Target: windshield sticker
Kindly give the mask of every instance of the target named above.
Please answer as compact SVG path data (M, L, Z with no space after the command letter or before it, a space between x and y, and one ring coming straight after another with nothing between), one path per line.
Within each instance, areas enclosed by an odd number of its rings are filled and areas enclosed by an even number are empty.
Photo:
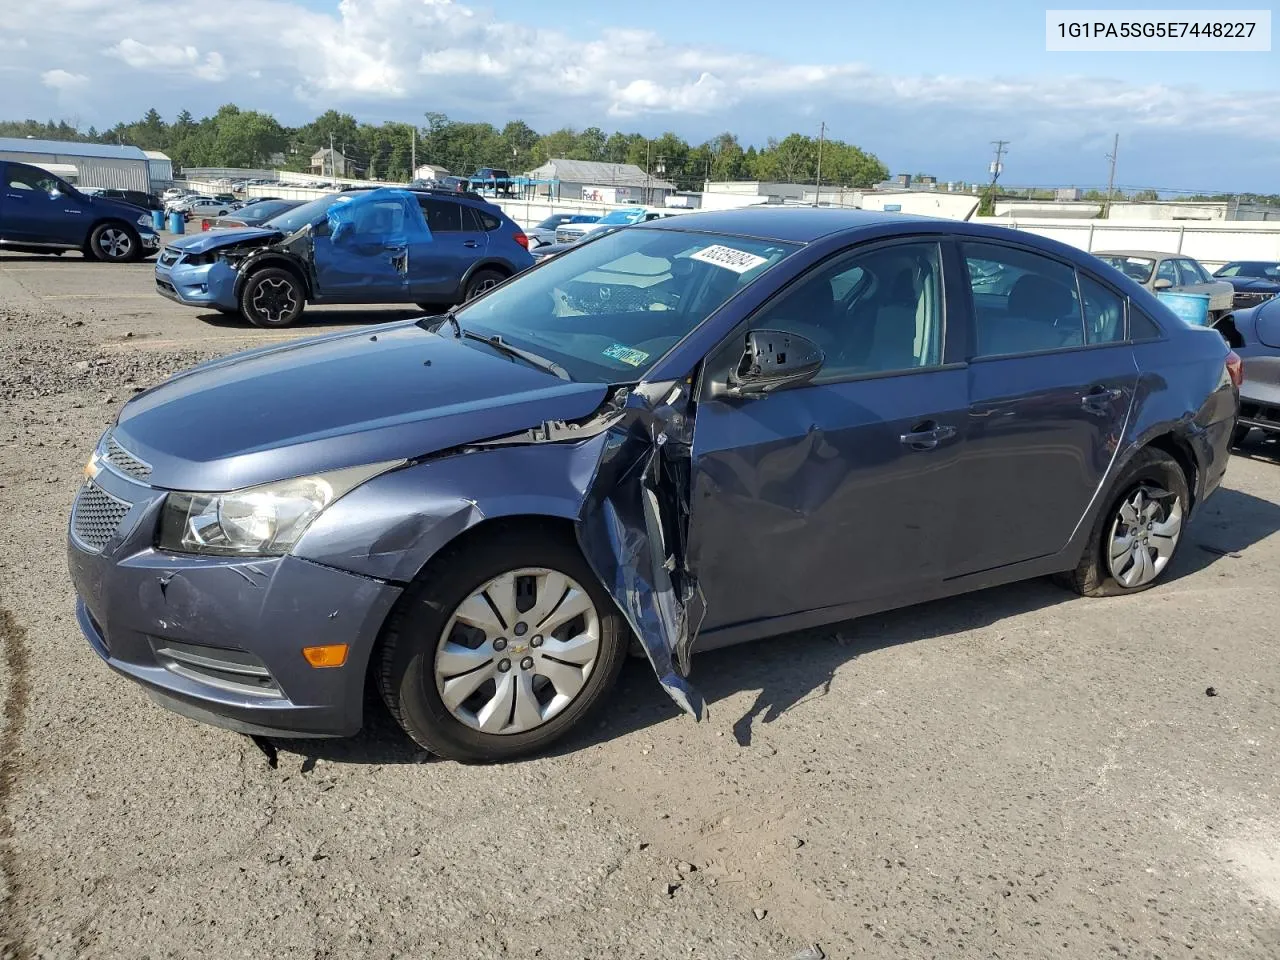
M704 263L712 263L719 267L723 267L736 273L745 273L749 270L753 270L761 264L770 262L764 257L758 257L753 253L748 253L744 250L736 250L731 247L725 247L718 244L701 250L689 257L690 260L700 260Z
M603 355L634 367L640 367L649 357L648 353L618 344L614 344L604 350Z

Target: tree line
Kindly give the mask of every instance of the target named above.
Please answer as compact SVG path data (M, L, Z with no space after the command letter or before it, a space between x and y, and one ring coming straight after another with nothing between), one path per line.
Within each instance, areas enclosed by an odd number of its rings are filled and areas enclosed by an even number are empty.
M536 167L553 158L631 163L684 189L699 189L704 180L757 180L812 184L818 175L819 140L799 132L746 147L729 131L696 145L670 131L650 139L638 133L606 132L599 127L569 128L540 133L523 121L514 119L500 128L486 122L459 122L438 111L424 114L424 124L359 122L353 115L329 110L299 128L282 125L270 114L228 104L198 121L185 109L170 123L153 108L138 120L100 131L91 126L86 132L64 121L0 121L0 135L130 145L166 153L178 167L270 167L283 156L285 170L308 170L315 151L331 146L349 160L357 176L398 181L410 179L416 138L416 161L443 166L454 174L469 175L482 166L502 167L516 174ZM842 140L826 140L821 143L821 177L824 185L866 187L887 179L888 169L876 156Z

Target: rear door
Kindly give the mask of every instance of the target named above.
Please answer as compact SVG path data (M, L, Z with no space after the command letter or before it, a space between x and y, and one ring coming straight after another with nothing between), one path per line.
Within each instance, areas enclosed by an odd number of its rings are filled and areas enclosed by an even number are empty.
M456 302L460 299L462 279L473 263L484 255L487 248L487 236L471 208L459 203L438 197L419 195L418 199L430 236L414 246L410 258L410 288L415 302Z
M690 554L707 602L707 630L910 592L941 580L953 513L954 469L963 440L968 388L963 364L944 363L944 308L941 246L935 239L859 246L819 264L768 303L708 361L694 428ZM734 399L717 392L716 385L741 358L746 329L785 331L811 339L825 352L824 366L814 381L753 399Z
M1099 277L1076 271L1073 265L1019 245L984 241L957 244L969 282L969 399L965 442L955 470L955 526L947 557L948 577L961 576L1053 554L1065 547L1107 474L1135 394L1139 372L1125 332L1125 299Z
M3 219L0 223L0 236L11 241L54 244L79 245L84 241L87 227L86 206L87 201L49 173L36 167L11 162L4 165L3 202Z

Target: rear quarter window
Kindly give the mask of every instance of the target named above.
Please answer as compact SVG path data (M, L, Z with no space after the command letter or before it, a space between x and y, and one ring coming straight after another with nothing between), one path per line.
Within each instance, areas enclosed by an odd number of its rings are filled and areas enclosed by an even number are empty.
M1135 304L1130 300L1129 319L1129 340L1136 342L1147 341L1160 339L1164 334L1156 322Z

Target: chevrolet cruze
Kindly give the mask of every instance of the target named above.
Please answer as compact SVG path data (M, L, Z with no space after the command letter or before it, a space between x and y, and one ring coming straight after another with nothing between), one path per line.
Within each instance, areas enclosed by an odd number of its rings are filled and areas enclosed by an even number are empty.
M253 735L349 736L362 728L362 692L371 681L411 738L437 755L471 761L506 759L544 748L602 705L629 649L648 658L664 691L696 718L706 709L690 672L691 653L1026 578L1052 574L1089 597L1140 592L1165 577L1197 509L1222 481L1238 404L1239 362L1217 331L1186 326L1140 285L1085 253L1047 239L980 225L845 210L775 209L690 214L627 228L583 243L446 314L275 345L202 364L130 400L95 448L69 518L69 554L79 623L94 652L176 712Z

